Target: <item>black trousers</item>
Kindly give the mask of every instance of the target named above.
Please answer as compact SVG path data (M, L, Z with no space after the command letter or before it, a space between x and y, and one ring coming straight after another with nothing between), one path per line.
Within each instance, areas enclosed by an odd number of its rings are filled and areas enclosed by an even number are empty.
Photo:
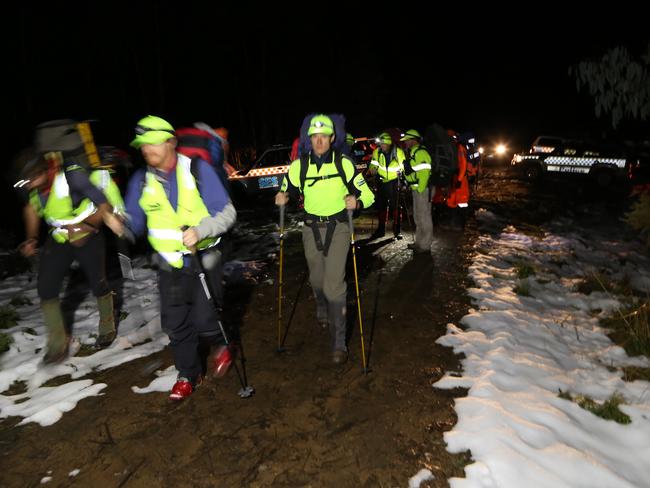
M37 289L40 300L51 300L59 297L62 284L71 264L74 260L78 261L88 281L94 296L98 297L106 295L111 291L106 277L105 266L105 246L104 237L100 232L89 237L83 246L77 247L67 243L57 243L50 235L40 253Z
M380 182L377 189L376 196L376 207L378 211L379 224L379 228L383 230L388 216L390 215L389 211L392 211L393 227L394 234L399 234L401 226L401 209L403 202L404 195L399 195L399 203L398 200L398 179L386 182Z
M199 374L204 373L205 346L220 344L224 342L219 325L221 314L217 309L221 310L223 302L222 271L221 254L215 250L209 250L205 253L211 254L212 267L206 270L206 279L209 279L215 294L214 303L208 299L199 278L199 270L192 264L179 269L161 268L158 273L161 311L161 328L168 334L175 364L180 376L194 381ZM238 331L226 330L229 340L238 340Z

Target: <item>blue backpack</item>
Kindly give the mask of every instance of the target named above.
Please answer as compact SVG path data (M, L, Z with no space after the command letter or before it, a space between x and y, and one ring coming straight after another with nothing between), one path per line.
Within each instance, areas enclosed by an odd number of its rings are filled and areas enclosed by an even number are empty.
M341 114L328 114L334 125L335 131L335 140L332 149L343 154L351 158L350 147L346 142L345 116ZM310 137L307 135L311 119L318 114L313 113L306 116L303 121L300 129L299 142L299 148L298 155L300 156L307 153L312 149Z

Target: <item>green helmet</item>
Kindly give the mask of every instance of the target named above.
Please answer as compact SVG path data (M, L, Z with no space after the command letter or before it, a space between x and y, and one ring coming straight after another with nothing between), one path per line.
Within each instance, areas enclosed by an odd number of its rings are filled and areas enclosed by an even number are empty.
M354 142L354 137L349 133L347 133L346 136L346 143L351 146L353 145L355 141Z
M377 142L381 144L385 144L390 145L392 144L392 139L390 135L386 132L383 132L377 136L376 141Z
M139 120L135 128L136 136L130 145L136 148L138 148L146 144L158 145L163 143L169 139L175 136L175 131L172 125L160 117L149 115Z
M308 136L315 134L319 134L334 135L334 125L332 121L328 116L321 114L315 116L311 119L308 131Z
M421 140L422 138L420 134L417 130L413 129L410 129L401 135L400 141L417 140Z

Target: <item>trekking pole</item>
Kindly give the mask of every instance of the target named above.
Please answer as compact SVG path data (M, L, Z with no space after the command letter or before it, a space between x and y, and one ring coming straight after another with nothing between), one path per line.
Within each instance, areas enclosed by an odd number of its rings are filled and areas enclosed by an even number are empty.
M360 303L359 290L357 267L356 257L355 242L354 228L352 216L353 216L353 210L349 209L347 211L349 228L351 233L351 241L355 282L356 297L358 312L359 326L361 343L362 361L364 374L367 374L366 358L365 351L364 337L362 319Z
M279 221L280 225L279 236L279 267L278 290L278 307L277 305L278 312L277 317L278 339L278 344L277 351L282 353L284 349L282 346L282 335L281 331L282 327L282 304L283 282L283 252L284 230L285 204L279 207L280 216Z
M408 222L411 229L412 239L413 239L413 243L415 243L415 234L416 230L415 225L408 208L408 204L405 200L404 205L404 210L406 214Z
M401 192L401 173L399 170L397 174L396 185L397 188L396 193L396 202L395 207L393 210L393 229L397 228L399 226L401 234L401 205L402 205L400 196Z
M125 304L124 293L124 281L129 280L135 284L136 280L132 264L132 260L129 255L129 247L125 240L121 238L117 238L116 241L117 252L119 264L123 280L120 286L122 287L121 297L122 301L121 306L123 308ZM139 313L139 317L135 313L136 323L141 326L147 324L147 321L144 312L145 306L143 296L138 293L139 299L138 307L136 309Z
M203 290L207 299L213 306L217 314L217 321L227 349L230 349L230 343L224 327L219 317L220 311L213 298L215 295L212 286L207 276L203 265L195 245L189 248L191 252L192 261L199 273L198 274ZM236 363L233 359L233 365L237 374L240 383L242 387L237 394L242 398L248 398L255 392L254 388L248 384L247 380L244 355L242 345L240 359L242 367L243 378ZM189 227L185 226L182 230L185 230Z
M414 220L411 218L411 214L408 209L408 203L406 198L403 199L403 204L404 210L406 214L407 220L411 229L413 243L415 243L415 227ZM404 177L404 181L408 188L408 185ZM412 195L412 190L411 193Z

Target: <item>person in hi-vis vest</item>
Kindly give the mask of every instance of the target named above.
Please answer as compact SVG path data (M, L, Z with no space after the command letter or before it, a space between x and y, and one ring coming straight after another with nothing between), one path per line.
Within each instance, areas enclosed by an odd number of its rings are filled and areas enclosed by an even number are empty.
M199 159L192 160L176 151L176 138L173 126L160 117L148 116L140 120L135 128L136 136L131 145L140 149L147 164L146 168L135 173L129 181L125 199L127 217L125 233L132 239L145 232L157 258L162 328L168 334L178 376L169 396L170 400L182 400L191 395L202 381L208 368L216 368L223 356L232 362L234 350L222 348L225 341L218 323L223 319L217 311L223 305L221 253L218 246L220 236L226 233L236 221L236 212L218 175L208 163ZM210 302L203 290L199 275L203 271L194 267L200 263L206 271L206 276L215 291L214 303ZM238 329L224 324L232 349L238 341ZM196 252L201 262L192 259L191 252Z

